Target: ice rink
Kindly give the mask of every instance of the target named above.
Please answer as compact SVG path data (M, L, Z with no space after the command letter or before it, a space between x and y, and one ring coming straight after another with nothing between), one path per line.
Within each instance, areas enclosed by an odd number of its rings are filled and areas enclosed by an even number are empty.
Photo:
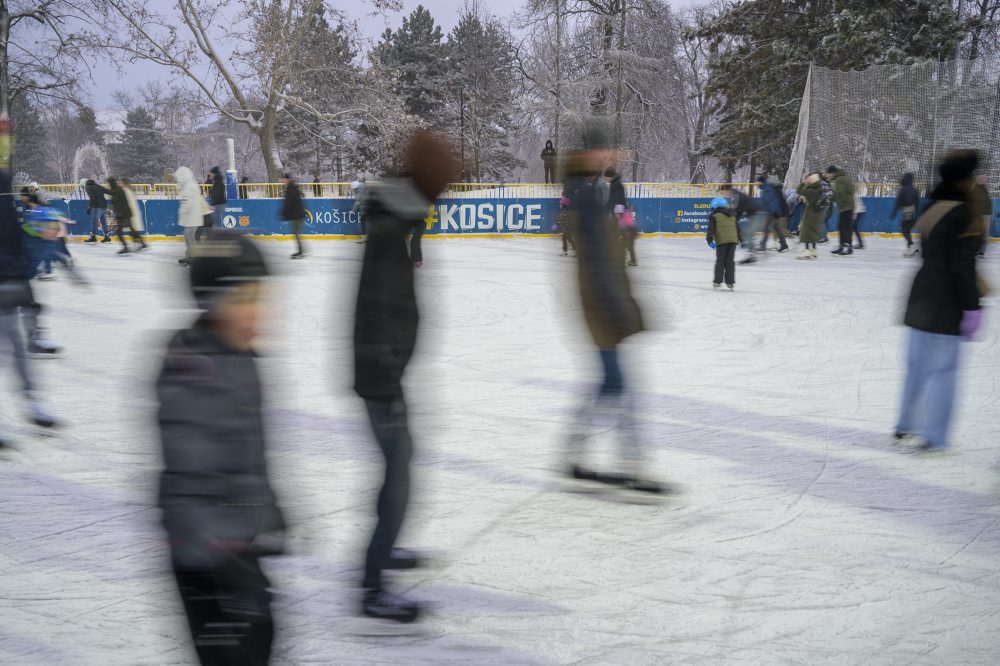
M1000 308L991 307L981 341L965 345L953 453L924 459L890 442L902 376L902 298L918 261L902 259L902 240L875 238L853 258L835 259L824 244L815 263L771 252L765 263L737 268L737 293L711 290L713 255L702 239L643 238L638 243L640 266L629 270L650 330L628 343L625 358L655 476L684 486L683 495L658 507L561 492L557 477L565 433L597 373L596 357L582 328L571 259L559 256L557 240L427 240L418 285L423 303L420 349L406 375L417 447L416 496L403 544L439 552L439 569L398 581L398 589L433 606L425 637L373 638L353 634L362 545L369 531L378 463L359 401L352 395L351 325L361 246L352 242L312 242L313 257L293 263L288 241L263 242L278 276L270 293L275 317L263 349L273 479L291 526L289 556L267 562L276 590L276 664L1000 664L1000 426ZM56 436L38 437L25 425L8 358L0 414L16 438L0 460L0 664L189 664L193 659L154 507L159 458L153 426L151 383L168 329L191 319L179 242L159 242L145 255L115 257L116 246L71 246L93 289L76 290L65 277L38 285L55 341L66 347L62 359L36 362L53 411L67 424ZM1000 286L1000 245L994 244L980 271Z

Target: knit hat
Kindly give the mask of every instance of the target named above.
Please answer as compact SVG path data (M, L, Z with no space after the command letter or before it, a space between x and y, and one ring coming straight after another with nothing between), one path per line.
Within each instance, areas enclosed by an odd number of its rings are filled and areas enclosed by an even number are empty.
M730 202L727 198L723 197L716 197L712 199L711 204L710 204L712 208L718 208L716 209L726 208L730 206Z
M967 180L972 177L975 171L978 167L979 161L978 153L974 150L963 149L949 152L944 158L938 169L939 174L944 182L952 183Z
M224 229L212 229L205 239L195 244L191 250L190 271L190 282L192 291L199 305L206 306L215 296L247 282L256 282L268 276L269 272L263 255L253 242L237 232Z

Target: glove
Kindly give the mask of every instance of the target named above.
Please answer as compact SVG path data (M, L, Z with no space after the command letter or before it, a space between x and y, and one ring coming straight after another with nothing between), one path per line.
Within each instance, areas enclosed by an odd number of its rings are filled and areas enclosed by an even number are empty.
M711 249L715 250L717 246L715 242L713 241L708 241L708 245L710 248Z
M964 311L960 324L960 330L962 338L967 341L973 340L982 325L983 313L983 309L973 310Z

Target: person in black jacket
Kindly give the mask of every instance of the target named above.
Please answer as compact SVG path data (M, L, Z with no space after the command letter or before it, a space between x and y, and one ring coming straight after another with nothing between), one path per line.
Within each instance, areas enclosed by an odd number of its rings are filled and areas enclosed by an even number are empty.
M745 231L742 235L742 241L748 252L747 256L741 260L739 264L749 264L757 262L757 247L755 239L757 233L763 233L767 226L769 214L761 207L757 200L730 184L726 184L721 187L719 191L730 200L732 210L736 213L738 221L744 217L748 219L745 227Z
M909 172L903 174L890 218L896 217L897 213L901 215L901 227L902 233L907 243L907 248L904 254L905 257L911 257L918 253L919 249L914 244L911 233L917 219L917 211L919 203L919 194L914 185L914 174Z
M213 208L213 226L217 228L222 227L222 221L227 201L225 181L224 177L219 167L215 166L211 170L210 174L211 184L209 203Z
M607 210L615 215L616 219L623 214L628 203L621 174L616 171L613 167L608 167L603 173L608 185L608 193Z
M386 464L377 503L377 523L366 552L363 582L362 614L377 620L400 624L416 621L420 612L418 604L385 592L383 571L417 566L415 555L394 548L409 502L412 444L407 422L407 407L401 381L415 347L419 319L414 281L414 268L421 265L419 240L430 205L458 173L458 164L449 145L428 131L415 132L406 149L402 176L371 185L366 200L368 231L358 289L354 332L355 392L363 399L372 429ZM417 241L408 245L407 238L411 235Z
M556 183L555 176L557 154L552 141L548 139L540 156L543 161L545 184Z
M260 565L260 557L282 553L285 525L268 477L260 379L257 374L254 345L263 315L259 282L269 274L262 255L250 240L231 230L210 230L190 261L190 282L194 297L203 314L188 328L171 336L156 384L158 419L164 466L160 477L158 502L169 545L171 563L197 654L202 664L267 664L273 635L270 584Z
M306 211L299 186L291 176L286 173L281 180L285 186L285 194L280 218L289 222L297 244L297 251L291 255L291 259L299 259L305 257L306 253L301 236L301 229L306 215Z
M903 322L909 327L906 375L899 418L896 425L896 440L920 438L922 450L937 451L950 447L949 433L955 398L961 340L972 340L981 326L980 287L976 272L976 255L981 239L983 221L971 204L973 176L979 162L976 151L962 150L949 153L939 167L941 182L932 193L930 206L919 218L916 227L921 237L923 262L913 281Z
M92 179L86 181L85 189L88 196L88 213L91 219L91 233L89 238L84 242L97 242L96 234L99 222L104 237L101 243L107 243L112 241L108 233L107 220L107 202L104 195L110 195L111 191L103 187Z

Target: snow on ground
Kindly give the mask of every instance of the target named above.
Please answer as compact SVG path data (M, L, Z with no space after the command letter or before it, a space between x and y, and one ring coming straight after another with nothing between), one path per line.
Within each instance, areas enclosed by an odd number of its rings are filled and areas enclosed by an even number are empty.
M429 637L366 639L351 633L362 544L370 526L376 462L359 401L351 394L350 326L361 245L347 242L313 242L314 257L289 262L290 242L265 242L279 276L272 292L275 316L262 365L267 379L274 479L293 526L290 556L271 561L278 628L275 662L287 664L989 664L1000 663L996 634L1000 621L1000 477L996 436L1000 317L992 307L983 340L966 346L953 455L927 459L900 452L889 442L901 382L903 329L897 325L903 292L917 263L901 258L902 240L876 239L854 258L802 262L772 253L766 263L737 269L737 293L713 293L710 283L713 254L700 239L640 239L640 267L630 270L650 328L626 349L643 429L658 476L684 485L685 495L661 507L636 506L559 492L555 480L563 435L595 376L596 362L580 326L570 259L560 257L553 239L428 241L419 287L424 298L421 348L407 375L417 444L416 497L404 544L439 550L441 570L401 581L399 588L434 605ZM19 424L22 404L9 389L0 397L0 415L21 432L14 449L0 454L0 660L4 664L187 664L193 658L166 563L153 500L158 462L149 389L166 329L188 319L179 242L160 242L146 255L116 257L109 246L72 246L80 265L95 282L92 292L76 291L64 278L38 287L65 358L37 363L52 403L69 425L60 436L39 439ZM995 246L982 271L1000 285L1000 246Z

